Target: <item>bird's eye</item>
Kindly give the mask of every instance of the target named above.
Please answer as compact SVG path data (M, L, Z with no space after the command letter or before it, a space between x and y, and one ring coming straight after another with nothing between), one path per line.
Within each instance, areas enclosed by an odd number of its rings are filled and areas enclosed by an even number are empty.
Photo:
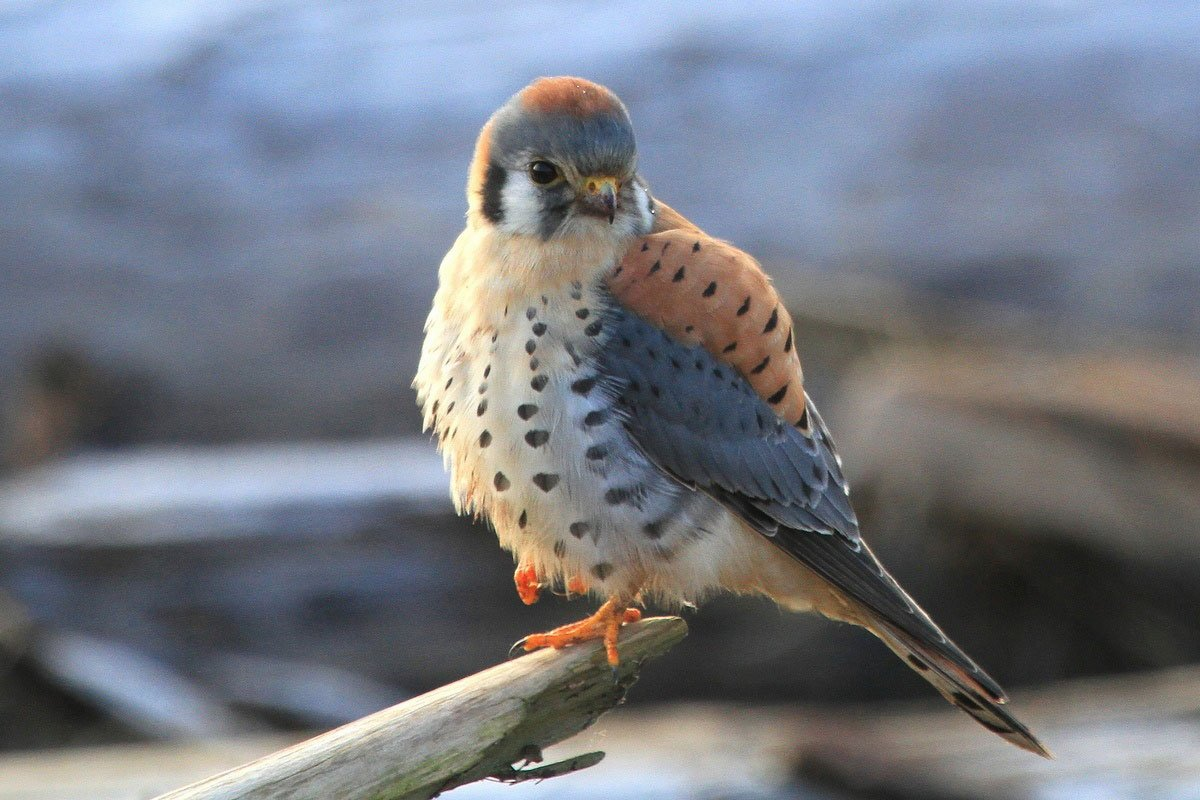
M535 184L544 185L550 184L559 177L559 172L556 166L549 162L540 160L532 162L529 166L528 171L531 179Z

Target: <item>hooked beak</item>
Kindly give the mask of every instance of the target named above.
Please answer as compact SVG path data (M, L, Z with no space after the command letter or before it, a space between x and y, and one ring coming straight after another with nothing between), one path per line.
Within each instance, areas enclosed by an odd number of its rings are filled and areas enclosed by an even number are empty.
M620 188L620 183L618 179L606 176L598 176L585 179L585 195L582 199L584 208L590 213L607 218L610 224L614 223L617 204L617 194Z

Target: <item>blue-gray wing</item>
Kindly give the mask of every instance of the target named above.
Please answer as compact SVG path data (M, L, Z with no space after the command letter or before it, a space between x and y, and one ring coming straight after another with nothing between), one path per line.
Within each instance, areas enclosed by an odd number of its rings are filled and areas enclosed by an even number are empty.
M1002 689L950 641L897 584L862 541L832 441L811 401L807 401L808 433L782 422L736 370L729 368L701 346L683 344L614 301L605 324L611 332L598 364L608 391L617 396L630 435L652 463L681 482L711 495L770 541L873 614L881 630L908 651L946 660L950 675L966 675L980 687L989 703L1003 701Z
M846 484L829 435L810 401L807 406L808 432L784 423L736 370L719 361L701 346L686 346L632 312L615 305L609 314L610 337L600 359L601 371L621 401L631 435L650 459L681 482L707 492L733 508L765 534L773 536L780 527L836 536L855 543L859 537L857 520L849 502Z

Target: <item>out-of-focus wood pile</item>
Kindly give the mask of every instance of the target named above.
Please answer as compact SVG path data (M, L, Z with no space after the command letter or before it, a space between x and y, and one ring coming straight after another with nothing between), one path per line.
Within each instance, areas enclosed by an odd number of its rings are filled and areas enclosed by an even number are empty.
M1038 319L1002 308L940 301L869 282L845 280L835 290L823 279L798 286L793 299L819 351L840 353L840 363L820 363L841 377L819 400L847 465L865 534L899 578L989 669L1014 683L1181 664L1200 658L1200 444L1200 353L1130 331L1099 333L1082 328L1070 336L1048 337ZM826 307L856 308L855 314L831 315Z
M975 735L971 721L949 709L908 711L862 709L859 714L813 718L804 726L795 752L799 773L817 783L894 800L1026 800L1030 798L1140 798L1164 800L1200 797L1200 668L1190 667L1120 678L1080 680L1020 693L1015 708L1041 736L1056 756L1050 761L1033 758L992 738Z

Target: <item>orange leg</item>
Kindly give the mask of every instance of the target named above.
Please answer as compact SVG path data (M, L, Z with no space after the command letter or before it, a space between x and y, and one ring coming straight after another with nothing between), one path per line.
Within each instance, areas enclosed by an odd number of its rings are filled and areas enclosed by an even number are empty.
M581 621L560 627L546 633L529 635L520 643L526 651L547 647L557 649L595 639L603 639L609 664L614 667L620 663L616 645L620 627L624 624L634 622L641 618L641 612L633 608L628 608L615 597L606 601L594 615Z
M514 574L514 580L518 595L524 604L531 605L537 602L540 597L540 582L534 567L519 567Z

